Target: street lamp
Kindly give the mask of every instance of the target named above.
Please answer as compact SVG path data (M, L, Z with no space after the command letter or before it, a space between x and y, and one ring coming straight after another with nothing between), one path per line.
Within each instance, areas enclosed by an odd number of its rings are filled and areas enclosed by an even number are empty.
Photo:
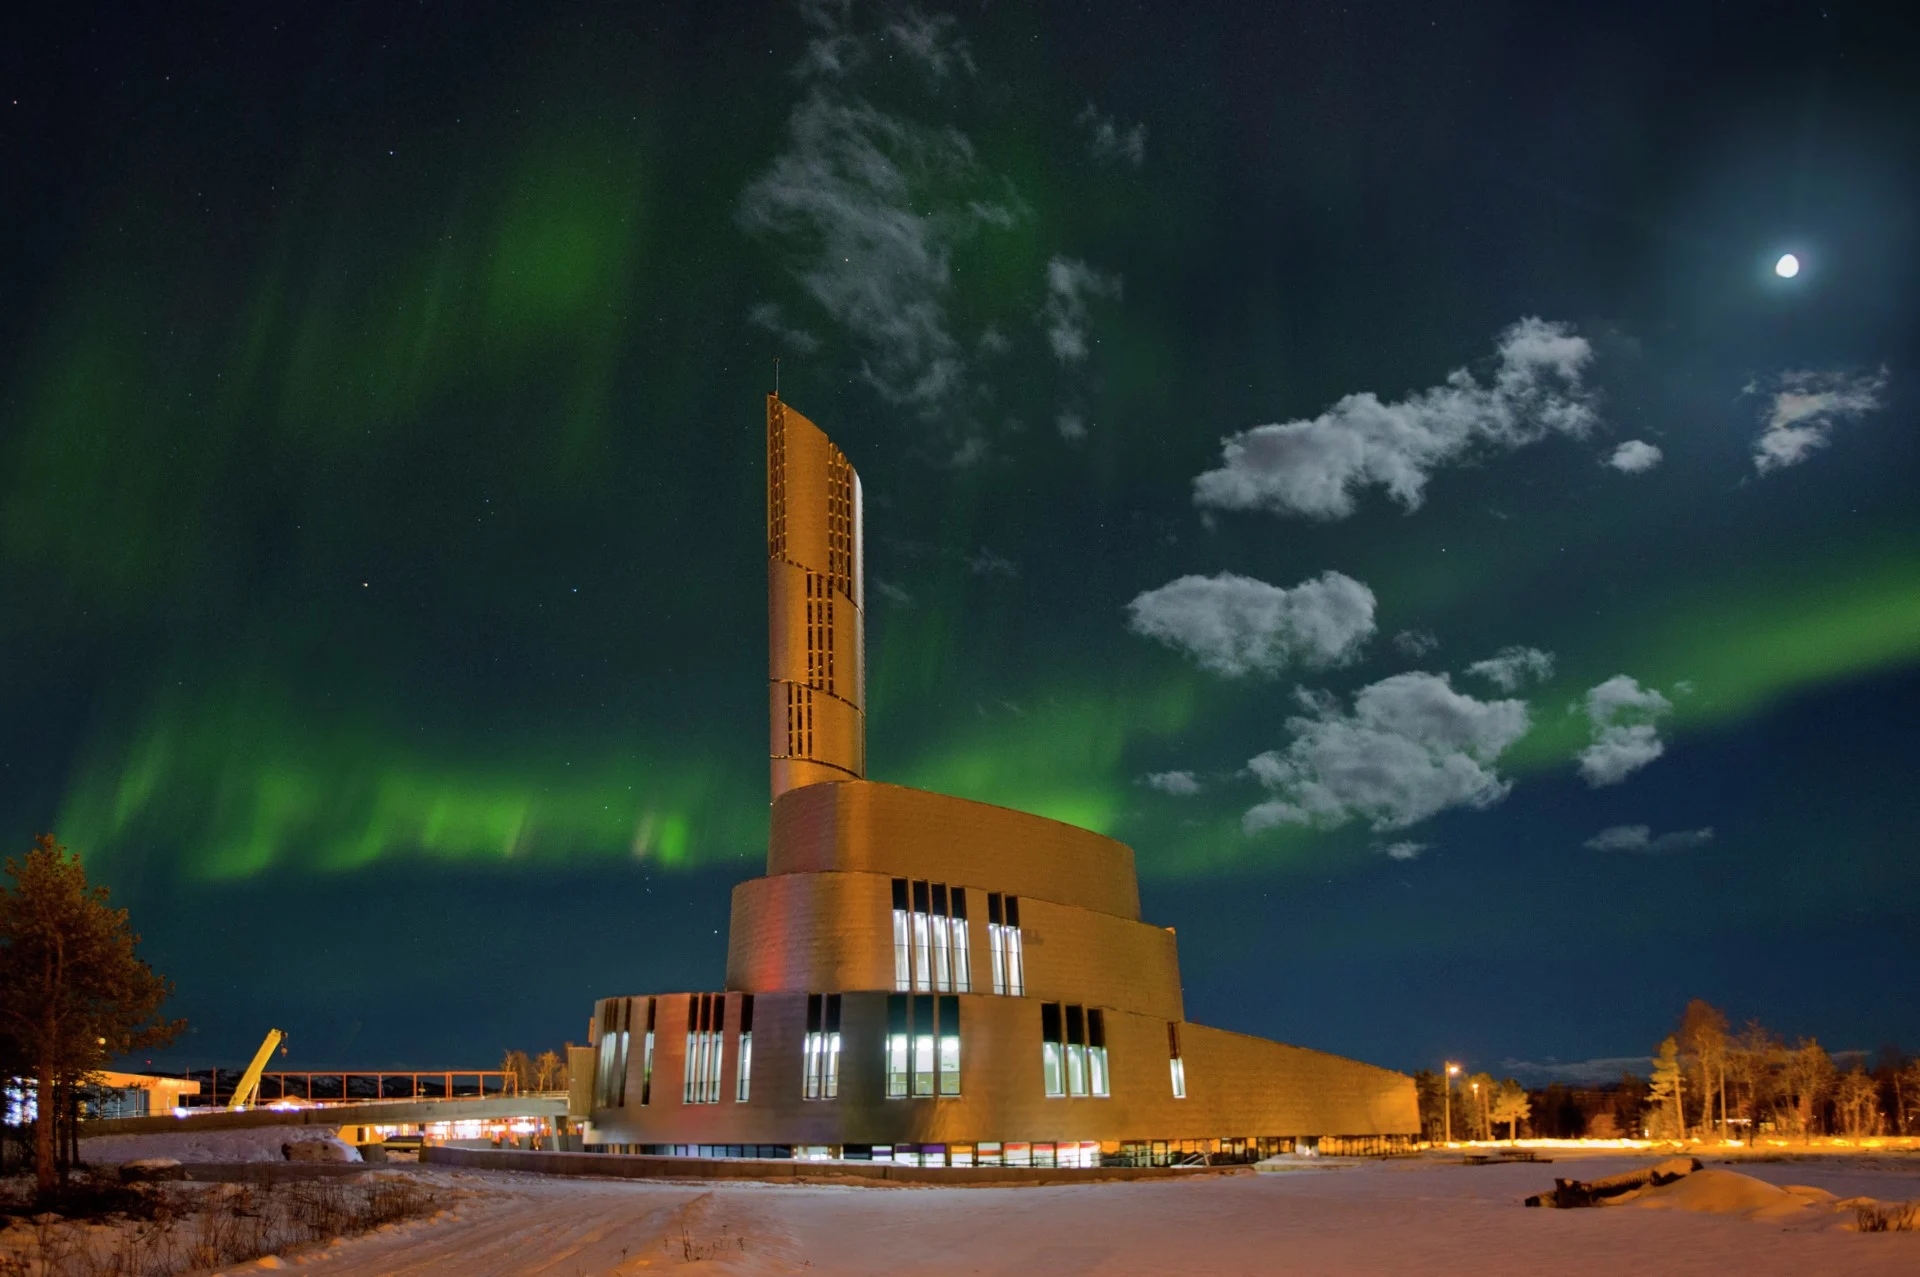
M1474 1110L1477 1117L1481 1112L1480 1082L1475 1081L1471 1084L1474 1095Z
M1460 1071L1460 1065L1448 1061L1445 1065L1445 1141L1450 1147L1451 1143L1451 1098L1452 1080Z

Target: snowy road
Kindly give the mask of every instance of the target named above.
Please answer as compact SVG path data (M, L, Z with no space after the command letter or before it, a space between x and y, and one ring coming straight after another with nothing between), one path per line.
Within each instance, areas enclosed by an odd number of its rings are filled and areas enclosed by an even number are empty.
M1524 1194L1551 1186L1554 1171L1590 1179L1641 1163L1604 1157L1566 1166L1381 1162L1244 1177L1019 1189L667 1184L425 1169L418 1174L446 1203L452 1214L282 1260L326 1277L451 1274L473 1277L566 1277L643 1272L1033 1274L1304 1273L1377 1274L1738 1274L1742 1277L1920 1273L1920 1233L1865 1235L1834 1229L1832 1212L1790 1223L1627 1207L1571 1211L1527 1210L1518 1205ZM1758 1178L1892 1200L1920 1197L1920 1163L1826 1161L1741 1166Z

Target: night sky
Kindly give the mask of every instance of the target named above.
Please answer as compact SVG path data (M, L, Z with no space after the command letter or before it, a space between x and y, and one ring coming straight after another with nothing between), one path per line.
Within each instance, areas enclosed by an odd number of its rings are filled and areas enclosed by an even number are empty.
M292 1034L285 1067L474 1067L583 1037L594 997L719 986L730 885L762 870L767 819L763 401L773 383L844 448L866 485L870 776L1042 813L1133 845L1148 919L1178 928L1190 1017L1412 1070L1451 1057L1494 1072L1647 1054L1692 995L1839 1049L1919 1044L1920 438L1914 430L1920 89L1900 5L1758 4L811 4L159 6L138 14L47 5L0 45L0 841L16 855L51 828L128 907L194 1030L159 1063L239 1065L270 1024Z

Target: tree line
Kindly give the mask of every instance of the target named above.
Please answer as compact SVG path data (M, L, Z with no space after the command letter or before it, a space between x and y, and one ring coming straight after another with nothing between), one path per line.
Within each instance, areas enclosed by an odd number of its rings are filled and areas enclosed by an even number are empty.
M1765 1137L1920 1135L1920 1059L1884 1048L1873 1061L1842 1054L1851 1061L1844 1069L1815 1037L1798 1037L1790 1042L1754 1019L1735 1032L1724 1012L1701 999L1690 1000L1676 1026L1654 1049L1646 1076L1627 1071L1613 1084L1583 1087L1558 1083L1528 1091L1529 1110L1518 1123L1526 1134L1549 1138L1753 1139ZM1488 1122L1475 1115L1469 1084L1492 1085L1486 1074L1454 1080L1453 1121L1454 1138L1490 1138ZM1425 1137L1437 1141L1444 1130L1444 1077L1432 1070L1416 1074ZM1499 1087L1518 1086L1509 1079Z

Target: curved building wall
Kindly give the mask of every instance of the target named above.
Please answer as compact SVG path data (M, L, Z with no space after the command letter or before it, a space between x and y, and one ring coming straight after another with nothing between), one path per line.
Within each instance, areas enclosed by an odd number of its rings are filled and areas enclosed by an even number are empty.
M751 992L895 989L891 877L866 873L820 872L786 874L742 882L733 891L726 985L730 991ZM1027 896L1021 899L1025 997L1117 1008L1176 1021L1183 1016L1175 937L1162 927ZM989 991L991 962L984 903L991 882L971 882L957 865L945 882L967 889L976 914L967 930L973 992Z
M767 397L770 747L772 793L776 796L799 786L865 776L862 501L858 476L839 449L810 421L771 394Z
M663 1032L657 1037L648 1105L633 1102L642 1089L638 1054L629 1056L626 1106L596 1108L592 1119L599 1139L622 1143L878 1144L1098 1140L1105 1141L1324 1136L1412 1135L1420 1129L1411 1077L1329 1054L1186 1023L1178 1025L1185 1067L1186 1097L1174 1097L1169 1066L1167 1020L1115 1011L1106 1013L1112 1093L1107 1097L1047 1097L1043 1082L1040 1002L1033 999L962 996L961 1095L947 1098L886 1098L885 1089L886 994L843 995L843 1050L834 1100L801 1098L806 995L756 995L751 1087L748 1102L737 1102L738 1033L728 1032L718 1104L684 1104L685 1032ZM660 1025L684 1026L688 994L657 998ZM728 995L728 1024L738 1022L740 995Z
M991 890L1089 909L1131 920L1140 916L1133 852L1122 842L1046 818L978 802L871 781L812 785L782 794L774 801L768 857L769 875L837 870L982 885Z

